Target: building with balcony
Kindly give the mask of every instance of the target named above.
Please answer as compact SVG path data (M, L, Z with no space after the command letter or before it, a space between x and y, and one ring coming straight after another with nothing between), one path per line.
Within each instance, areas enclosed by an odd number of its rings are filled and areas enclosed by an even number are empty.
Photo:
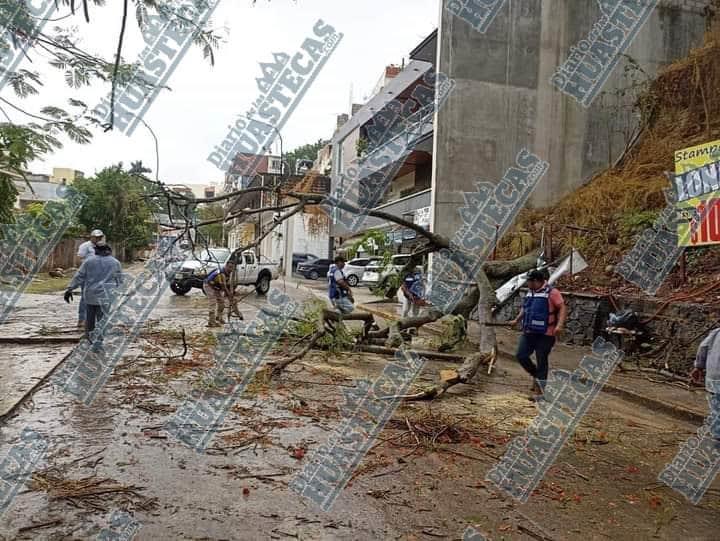
M319 257L327 257L329 250L329 220L320 208L313 208L292 216L277 227L263 239L257 248L256 253L278 262L292 261L292 254L296 252L313 253ZM241 194L227 205L226 212L230 215L240 215L226 223L227 231L228 247L232 250L251 244L259 235L271 228L277 215L274 211L255 212L264 208L290 205L297 200L285 195L278 196L278 192L254 191ZM263 187L279 187L279 193L284 194L290 191L309 193L328 194L330 187L330 178L312 170L303 175L294 175L286 176L279 173L258 173L250 180L245 188Z
M228 192L247 188L256 175L270 174L281 175L286 172L286 168L281 156L273 155L264 155L245 153L237 153L232 166L225 175L225 182L224 191Z
M428 226L427 219L430 209L434 145L434 86L428 83L433 75L437 43L437 32L433 32L410 53L410 62L401 66L388 66L376 86L378 92L346 121L340 122L331 142L332 154L332 193L347 203L375 209ZM399 252L410 250L415 240L415 231L399 228L393 223L367 216L359 224L352 213L337 209L330 220L334 249L344 249L352 244L369 229L385 230ZM356 180L347 178L350 170L360 171ZM399 153L392 149L402 148Z

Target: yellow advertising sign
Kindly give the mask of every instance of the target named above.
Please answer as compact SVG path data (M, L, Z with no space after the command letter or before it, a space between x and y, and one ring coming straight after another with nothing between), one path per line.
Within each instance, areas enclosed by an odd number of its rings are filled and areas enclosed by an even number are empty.
M707 164L713 162L720 160L720 140L716 140L711 142L676 151L674 156L675 164L675 173L678 175Z
M678 245L687 247L720 244L720 140L715 141L680 150L675 152L675 170L674 189L678 198L676 206L682 219L678 221ZM698 217L703 217L701 225L697 227ZM693 234L691 228L698 227Z

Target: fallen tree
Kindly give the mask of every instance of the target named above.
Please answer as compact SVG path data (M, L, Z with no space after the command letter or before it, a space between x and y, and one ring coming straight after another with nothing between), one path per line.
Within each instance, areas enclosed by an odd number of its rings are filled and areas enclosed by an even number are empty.
M419 329L448 315L461 316L466 322L477 307L481 323L481 334L478 350L462 358L462 365L456 370L443 370L436 384L417 393L402 397L407 399L426 400L438 397L457 384L470 382L481 366L494 364L497 355L496 334L493 326L483 324L493 321L493 308L497 301L491 280L505 280L536 267L538 252L532 252L511 261L487 261L480 265L468 266L472 256L461 251L444 236L433 233L414 223L382 211L361 209L343 201L333 203L340 209L353 214L361 214L381 219L415 231L425 242L414 252L400 274L400 281L419 264L424 256L444 251L458 267L452 276L441 276L434 279L464 290L462 296L450 309L430 305L420 316L401 319L382 329L377 328L374 317L370 314L356 312L344 316L326 307L313 316L315 329L300 338L295 345L303 344L299 351L269 364L270 375L278 377L289 365L305 356L320 344L325 337L338 333L341 328L346 332L344 321L363 321L363 330L350 349L391 355L408 340L407 329ZM187 232L190 228L241 218L247 215L268 212L275 213L272 222L249 243L234 251L231 258L236 258L245 250L256 248L264 238L293 215L326 202L326 195L300 192L278 186L264 186L238 190L208 199L191 199L171 191L161 183L145 179L160 190L152 196L163 196L167 198L167 206L185 206L209 202L229 201L231 211L223 218L205 221L200 224L162 224ZM234 201L249 192L266 192L274 195L275 203L258 209L237 210ZM456 362L458 356L451 356Z

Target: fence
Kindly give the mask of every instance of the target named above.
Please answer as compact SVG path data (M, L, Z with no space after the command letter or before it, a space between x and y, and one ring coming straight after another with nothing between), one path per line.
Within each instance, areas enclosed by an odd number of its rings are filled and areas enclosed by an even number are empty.
M48 257L40 272L46 272L52 269L59 268L66 269L79 266L79 260L76 256L79 245L87 239L62 239Z

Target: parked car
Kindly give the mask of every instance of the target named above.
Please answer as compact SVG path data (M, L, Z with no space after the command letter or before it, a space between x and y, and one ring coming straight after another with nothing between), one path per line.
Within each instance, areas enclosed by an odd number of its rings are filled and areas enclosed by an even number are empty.
M319 259L318 257L313 254L307 253L294 253L292 260L292 271L295 272L297 268L300 263L310 262Z
M407 263L410 257L409 253L392 256L390 261L387 266L383 268L382 259L367 265L360 282L360 286L364 286L369 287L372 292L385 291L388 298L393 297L397 291L398 285L392 277L400 275L398 274Z
M223 248L204 250L196 257L192 256L184 261L179 271L175 273L170 285L172 291L178 295L185 295L193 288L202 289L204 280L210 272L224 265L230 257L231 250ZM269 291L271 280L276 279L279 273L279 265L264 258L258 259L252 249L242 252L237 264L235 273L235 280L238 285L254 285L257 293L263 295Z
M297 272L306 278L316 280L322 277L326 277L332 262L330 259L316 259L316 260L299 264L297 268Z
M347 281L351 287L356 287L362 278L366 268L369 265L378 263L382 261L381 258L375 257L369 258L356 258L347 262L343 270Z

